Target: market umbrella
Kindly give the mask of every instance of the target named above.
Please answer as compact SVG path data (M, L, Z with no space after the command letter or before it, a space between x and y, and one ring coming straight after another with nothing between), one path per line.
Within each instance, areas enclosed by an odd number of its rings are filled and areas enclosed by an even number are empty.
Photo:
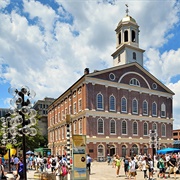
M174 148L166 148L158 150L157 149L157 154L161 154L172 153L180 152L180 149Z
M29 151L26 152L26 154L34 154L34 152L33 152L29 150Z

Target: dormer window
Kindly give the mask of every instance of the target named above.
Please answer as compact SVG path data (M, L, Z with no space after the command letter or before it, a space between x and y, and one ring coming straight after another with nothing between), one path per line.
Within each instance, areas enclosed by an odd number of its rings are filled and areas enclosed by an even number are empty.
M140 86L140 85L139 81L135 78L133 78L131 79L129 84L132 85L136 86Z
M133 60L136 60L136 54L137 53L133 52Z
M119 38L118 36L119 40L119 44L121 44L121 33L119 33Z

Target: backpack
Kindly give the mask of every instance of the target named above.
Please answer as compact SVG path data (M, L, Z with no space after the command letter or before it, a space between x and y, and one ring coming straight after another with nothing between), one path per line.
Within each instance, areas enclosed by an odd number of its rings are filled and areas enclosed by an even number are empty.
M43 160L44 165L45 164L47 163L47 159L45 157Z
M56 162L54 158L52 161L52 166L56 166Z
M135 163L135 169L138 169L139 167L136 161Z
M159 168L160 164L159 160L157 163L157 168Z
M67 167L63 165L62 168L62 176L66 176L68 173Z

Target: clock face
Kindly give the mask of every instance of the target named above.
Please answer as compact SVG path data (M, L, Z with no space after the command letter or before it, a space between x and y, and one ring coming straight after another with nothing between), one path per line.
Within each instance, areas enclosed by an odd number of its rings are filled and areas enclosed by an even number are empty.
M115 80L115 75L112 73L109 74L109 79L113 81Z
M153 83L152 86L153 89L157 89L157 84L155 83Z

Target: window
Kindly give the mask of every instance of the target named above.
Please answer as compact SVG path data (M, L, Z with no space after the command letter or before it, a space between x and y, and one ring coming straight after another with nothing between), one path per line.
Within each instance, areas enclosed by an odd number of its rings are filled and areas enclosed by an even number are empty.
M140 85L139 81L135 78L132 78L129 83L130 85L139 86L140 86Z
M145 122L143 125L143 131L145 136L149 135L148 134L148 124Z
M127 112L127 99L124 97L122 97L121 100L121 112Z
M111 120L110 123L110 134L115 134L116 132L116 125L115 120Z
M62 134L62 139L64 139L64 127L61 128Z
M70 104L69 106L69 114L73 113L72 112L72 108Z
M110 108L110 111L115 111L116 102L115 101L115 97L112 95L111 95L109 100L110 106L109 104Z
M125 145L122 145L122 157L126 157L126 155L127 149Z
M121 57L119 53L118 58L118 63L122 62L121 61Z
M133 52L133 60L136 60L136 54L137 53Z
M80 119L79 122L79 133L81 136L82 132L82 119Z
M128 33L127 29L124 33L124 41L127 42L128 42Z
M122 134L127 134L127 130L126 121L122 121Z
M152 125L152 130L156 130L157 133L157 125L158 124L154 123Z
M58 121L60 121L61 116L60 115L60 111L58 114Z
M121 44L121 34L120 32L118 38L119 40L119 44Z
M133 99L132 104L132 112L133 114L137 114L138 112L138 103L136 99Z
M157 116L157 106L156 102L153 102L152 105L152 116Z
M166 128L165 124L162 124L161 127L161 132L162 136L166 137Z
M102 119L98 119L98 126L97 124L98 130L98 134L103 134L104 132L104 123Z
M161 105L161 117L166 117L166 107L164 103L162 104Z
M76 128L76 120L73 125L74 125L73 129L74 127L74 134L76 134L77 133Z
M144 100L143 103L143 115L148 115L148 104L146 100Z
M76 103L74 103L74 113L75 115L77 111L76 110Z
M136 35L134 30L132 30L132 42L136 42Z
M104 150L103 145L98 145L98 157L104 157Z
M138 127L137 122L133 122L133 135L137 135L138 133Z
M98 95L97 93L97 101L96 99L97 105L97 109L99 110L103 110L103 95L99 93Z
M78 102L79 107L78 108L80 112L82 109L82 100L80 98Z

